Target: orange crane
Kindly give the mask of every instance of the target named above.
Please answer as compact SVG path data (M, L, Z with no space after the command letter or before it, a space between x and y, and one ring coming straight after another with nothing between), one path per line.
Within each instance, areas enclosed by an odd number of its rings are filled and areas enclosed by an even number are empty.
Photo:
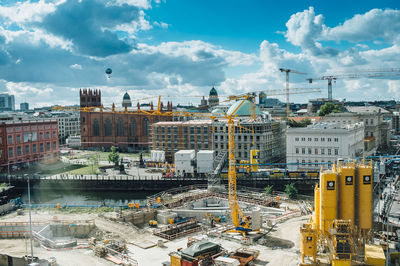
M400 76L400 68L391 68L389 69L366 70L355 71L357 72L352 73L348 73L332 75L326 75L319 78L309 78L305 80L308 80L310 84L311 83L316 80L327 80L328 82L328 100L332 102L332 80L334 83L338 79L347 79L370 78L387 78L391 77Z

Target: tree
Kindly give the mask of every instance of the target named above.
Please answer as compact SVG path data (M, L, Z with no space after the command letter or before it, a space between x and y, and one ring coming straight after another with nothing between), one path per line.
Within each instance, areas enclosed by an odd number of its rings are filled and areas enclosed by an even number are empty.
M272 194L273 190L273 185L267 185L269 186L265 187L265 194L270 195Z
M306 127L312 123L310 119L306 118L308 119L304 119L298 122L294 121L296 120L289 119L289 126L292 127Z
M323 116L327 115L331 113L338 113L342 112L342 107L340 105L334 104L330 102L328 102L321 106L321 107L318 113L319 116Z
M108 156L108 161L110 162L112 162L116 165L114 166L118 166L119 158L119 153L117 152L115 147L113 145L111 148L111 152Z
M289 183L291 184L286 184L285 187L285 193L290 197L288 198L293 199L297 198L298 192L297 188L295 187L294 183Z

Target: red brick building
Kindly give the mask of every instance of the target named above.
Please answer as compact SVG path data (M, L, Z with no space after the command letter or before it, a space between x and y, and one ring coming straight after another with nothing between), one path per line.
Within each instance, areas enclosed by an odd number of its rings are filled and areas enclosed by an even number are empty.
M59 160L58 127L57 120L29 120L27 121L16 121L4 122L0 124L0 168L2 172L8 171L8 167L12 170L27 166L38 161L51 163Z
M85 89L80 91L80 106L91 108L87 111L81 112L81 140L83 148L108 148L112 146L117 146L120 150L133 152L143 150L148 150L150 145L149 138L150 127L154 122L163 121L170 121L173 117L150 115L155 111L151 103L146 110L147 114L140 111L142 107L138 104L136 108L126 106L121 108L114 105L111 110L102 107L101 102L101 94L100 90ZM164 111L161 103L161 112L172 111L172 103L168 102L166 111Z

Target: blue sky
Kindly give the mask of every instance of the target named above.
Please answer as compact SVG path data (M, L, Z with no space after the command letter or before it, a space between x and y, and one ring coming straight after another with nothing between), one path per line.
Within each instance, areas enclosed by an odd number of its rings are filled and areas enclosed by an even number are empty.
M400 2L387 0L377 1L272 1L150 0L41 0L37 1L1 1L0 6L0 91L15 94L17 104L27 100L32 106L77 104L79 88L100 88L103 92L103 103L108 104L121 102L123 93L128 90L133 100L155 95L168 95L176 103L200 102L194 95L207 95L211 87L215 86L221 95L239 94L245 92L284 88L284 75L277 70L281 67L293 69L307 73L307 77L320 77L324 75L368 69L400 68ZM334 98L353 100L398 99L400 95L400 80L396 78L384 79L343 79L334 84ZM305 102L310 98L326 97L326 81L320 81L311 85L306 83L304 76L292 75L291 87L318 87L322 90L321 94L292 96L292 101ZM103 71L109 66L114 70L108 79Z

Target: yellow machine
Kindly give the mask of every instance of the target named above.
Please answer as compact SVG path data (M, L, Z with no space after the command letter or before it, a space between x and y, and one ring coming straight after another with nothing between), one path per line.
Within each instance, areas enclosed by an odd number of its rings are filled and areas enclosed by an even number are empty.
M152 227L157 227L158 223L156 220L149 220L149 226Z
M300 228L301 237L300 248L302 259L303 264L304 263L304 259L307 255L307 257L311 257L313 258L313 262L316 262L317 244L317 235L316 231L312 226L310 223L306 223L302 225L302 228Z
M357 249L358 244L365 244L367 239L368 231L372 229L372 181L373 173L372 162L366 164L364 161L360 163L351 163L335 165L331 170L321 171L319 184L316 185L314 192L314 214L311 225L307 223L300 228L301 236L301 251L302 261L306 257L312 257L312 248L306 249L306 245L312 245L305 240L306 235L314 233L316 236L316 245L323 250L328 250L329 260L332 265L351 265L353 255L357 255L356 251L360 252L363 248L361 247ZM316 253L318 257L318 247Z
M259 150L250 150L250 158L251 170L252 172L256 172L258 171L259 157Z

